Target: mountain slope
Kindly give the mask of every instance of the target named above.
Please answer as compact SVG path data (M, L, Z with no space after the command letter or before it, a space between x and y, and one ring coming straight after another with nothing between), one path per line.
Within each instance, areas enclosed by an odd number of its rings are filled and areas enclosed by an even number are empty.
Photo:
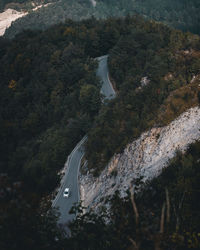
M146 22L141 18L128 16L124 18L110 18L106 20L91 19L78 22L68 20L45 31L25 31L12 40L0 39L0 76L1 80L0 107L0 144L1 156L0 160L1 198L1 244L4 249L96 249L142 249L146 250L163 249L199 249L199 182L199 142L189 148L185 155L179 154L159 178L153 180L150 186L135 196L126 196L123 200L119 195L123 196L133 178L143 175L153 177L157 175L163 166L167 166L166 161L174 156L177 148L183 149L199 137L199 111L200 93L199 89L200 73L200 41L198 36L188 33L183 33L154 22ZM111 201L98 215L91 214L82 214L83 208L75 206L72 212L79 214L71 227L71 237L64 239L56 233L55 218L49 211L51 198L45 198L55 187L59 180L59 172L67 156L77 142L87 132L89 137L87 148L88 172L99 176L100 182L89 184L90 189L85 200L90 206L92 201L101 203L107 194L116 192ZM109 66L110 78L118 94L116 98L101 105L100 83L96 75L97 64L93 58L109 53ZM108 176L101 175L112 158ZM97 197L92 197L91 190L94 186ZM111 207L110 213L103 214L107 207ZM83 181L88 184L88 174ZM135 176L137 169L141 171ZM12 244L8 244L12 236ZM135 181L140 184L140 178ZM106 183L108 189L103 189ZM25 196L28 202L23 202Z
M114 153L120 153L126 145L141 135L141 133L153 127L164 126L168 124L185 111L190 108L198 105L200 92L199 88L200 80L200 56L199 49L200 41L198 36L180 32L170 29L163 25L132 18L126 18L123 22L126 27L121 31L120 38L113 49L110 52L109 63L110 75L113 83L117 89L118 97L102 109L97 118L93 127L89 133L86 154L89 169L93 169L96 175L104 168ZM120 23L115 23L118 28L114 28L112 32L114 34L120 31Z
M17 10L30 10L38 6L43 5L49 3L55 2L58 0L1 0L0 5L0 12L9 8L11 8Z
M125 16L128 14L132 15L137 14L143 15L146 19L153 19L160 22L163 22L173 27L186 31L190 31L198 34L200 29L199 24L199 15L200 5L199 1L195 0L190 1L174 0L141 1L139 0L134 1L124 0L100 0L93 2L89 0L85 1L71 0L61 0L54 4L29 15L28 16L16 21L6 33L6 37L14 37L18 33L25 29L45 29L51 25L63 22L67 19L79 20L88 18L93 16L97 18L107 18L113 16Z
M200 142L196 142L188 148L184 154L178 152L176 156L169 162L168 167L163 170L160 176L144 184L139 178L135 180L135 187L134 191L130 188L123 199L119 197L118 191L108 200L106 205L100 209L98 214L87 213L79 208L80 214L77 219L71 226L73 233L71 241L72 249L74 245L78 249L87 249L93 247L96 249L121 249L130 249L153 250L158 249L167 250L174 249L179 250L200 249L200 243L199 229L200 225L200 209L199 194L200 184L199 180L200 176ZM129 147L126 152L122 155L121 164L121 171L123 167L122 159L126 159L125 164L130 162L131 150ZM114 179L118 182L118 176L115 171L109 179L109 172L102 181L109 181L115 183ZM119 173L122 181L124 177ZM138 193L138 187L141 191L142 186L142 191ZM128 176L125 169L125 176ZM98 187L94 183L96 190ZM120 188L124 188L121 183ZM101 242L105 243L102 246ZM109 206L109 213L107 209ZM97 240L101 238L100 242ZM101 203L103 199L99 201Z
M9 174L13 179L22 181L27 185L26 189L39 194L43 194L54 189L59 179L58 172L63 166L66 158L76 144L88 130L94 117L98 111L101 103L100 88L100 83L96 76L96 71L97 63L89 55L87 41L91 44L86 36L80 40L78 31L74 36L68 35L64 32L75 29L79 30L79 24L74 24L73 28L71 21L65 26L60 26L42 33L40 32L27 32L22 34L16 39L10 42L0 38L0 68L1 80L0 117L1 121L0 148L1 152L0 167L0 171Z
M103 206L108 197L114 195L116 191L118 192L120 197L127 196L127 190L131 187L136 188L138 178L143 185L145 183L160 175L163 169L168 166L171 159L173 159L178 151L185 152L189 145L200 139L200 107L196 107L188 110L167 126L154 128L143 133L138 139L127 145L122 153L116 154L112 157L107 167L102 172L98 178L94 178L91 174L85 175L80 175L80 181L81 199L83 202L83 206L87 208L91 208L97 212L99 207ZM137 186L137 190L141 190L141 186Z

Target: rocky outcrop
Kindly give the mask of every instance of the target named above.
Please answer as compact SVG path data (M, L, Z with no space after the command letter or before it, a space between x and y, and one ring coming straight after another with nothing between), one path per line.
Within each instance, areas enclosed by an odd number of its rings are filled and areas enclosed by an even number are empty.
M96 3L97 4L95 0L90 0L91 3L93 7L96 7Z
M196 107L188 110L167 126L160 128L154 128L144 133L136 140L127 146L122 154L115 154L108 165L98 178L94 178L88 171L86 175L82 175L79 177L80 183L80 195L84 206L92 209L97 210L99 206L103 204L107 196L112 196L118 189L121 197L126 196L126 192L130 185L130 184L134 186L134 180L141 178L144 182L153 178L159 175L164 167L168 165L169 160L173 158L178 150L183 151L192 143L200 139L200 107Z
M1 13L0 14L0 36L3 36L6 30L6 29L10 27L12 23L13 22L20 18L29 14L27 11L20 11L20 12L13 9L8 9ZM39 9L43 7L48 7L46 6L51 5L51 3L49 3L44 5L40 5L36 6L33 2L32 4L32 8L33 7L32 11L37 11Z
M19 18L23 17L23 16L27 15L27 12L19 12L15 10L11 9L8 9L2 13L0 13L0 36L3 36L5 32L5 31L12 23L13 22Z

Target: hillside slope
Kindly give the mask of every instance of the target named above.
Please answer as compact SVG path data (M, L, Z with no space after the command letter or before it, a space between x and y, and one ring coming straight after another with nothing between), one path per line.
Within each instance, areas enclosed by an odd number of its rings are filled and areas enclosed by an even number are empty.
M45 9L38 10L37 13L32 13L25 17L17 21L10 27L6 33L6 37L14 37L18 33L26 29L45 29L51 25L63 22L67 19L80 20L92 17L103 19L116 16L116 17L129 15L139 14L148 19L152 19L169 25L184 31L190 31L198 34L200 29L199 24L199 17L200 3L196 0L189 1L175 0L170 0L142 1L138 0L134 1L124 0L104 0L92 1L88 0L84 1L76 0L61 0Z
M168 250L199 249L200 205L199 199L200 179L200 143L190 146L185 155L178 153L174 160L176 149L185 150L188 145L199 138L200 66L200 40L199 36L174 30L164 25L153 22L146 22L143 18L126 16L126 18L110 18L106 20L97 20L93 18L78 22L70 20L43 31L25 31L11 40L0 37L0 76L1 80L0 107L0 148L1 152L0 163L0 184L1 208L0 249L42 249L113 250L136 249L153 250L157 249ZM78 218L70 225L71 233L69 238L63 237L57 231L55 211L50 212L51 203L49 195L59 182L59 172L63 165L67 156L86 132L88 134L87 155L88 162L87 175L81 180L85 189L85 201L90 207L100 205L107 195L114 194L110 203L103 208L99 214L83 214L81 206L76 206L71 210ZM102 97L99 93L101 84L96 74L97 64L93 58L109 54L109 66L110 78L117 92L115 99L101 103ZM133 195L125 195L131 181L141 182L140 175L144 180L158 175L169 159L173 159L169 167L144 190L136 196L135 204ZM109 213L103 213L107 207L111 208ZM136 209L134 204L138 205L139 217ZM109 170L105 167L110 161Z
M135 188L138 178L143 183L151 180L156 177L161 173L163 168L167 167L171 159L175 156L178 151L185 152L189 145L200 139L200 107L196 107L188 110L167 126L163 127L154 128L142 134L138 139L127 145L123 152L119 154L115 154L110 161L108 165L98 178L94 178L91 174L84 175L80 175L80 182L81 198L84 207L91 208L98 212L97 208L103 206L108 197L114 195L116 191L119 192L119 196L122 197L127 196L127 190L131 187ZM82 170L86 172L87 168Z
M7 9L5 12L1 13L0 14L0 36L3 36L5 32L5 31L11 24L13 22L19 18L20 18L27 14L28 13L23 12L19 12L11 9Z
M110 51L109 62L110 76L114 85L117 90L117 98L106 106L102 108L92 128L89 133L86 151L86 157L88 160L88 167L97 175L100 173L114 154L122 152L125 147L144 132L154 127L164 126L168 124L186 110L199 104L200 96L199 86L200 82L200 41L198 36L173 30L163 25L132 18L127 18L123 21L127 26L121 31L120 38L116 44ZM120 23L114 23L119 27L112 30L113 34L119 34L120 28Z
M155 250L155 249L166 250L174 249L179 250L200 249L200 237L199 233L200 221L200 212L199 192L200 184L199 180L200 176L200 140L191 144L183 154L179 151L173 159L169 161L168 166L164 168L158 177L144 183L138 175L133 182L135 189L128 187L125 198L120 198L120 192L117 190L112 197L108 198L105 205L98 210L98 214L91 213L85 213L85 209L79 208L80 214L77 219L71 226L73 233L70 243L78 249L87 249L91 247L107 250L111 249L120 250L126 249ZM135 171L139 173L132 164L137 160L141 161L136 153L138 147L132 144L124 152L118 162L114 160L109 172L101 178L102 182L94 183L95 192L98 189L104 192L104 196L100 191L95 198L94 202L91 206L97 205L98 194L101 198L98 203L104 203L107 189L107 187L103 188L103 184L113 183L108 192L114 190L113 186L118 185L120 191L125 190L123 186L123 181L124 177L128 179L128 174L133 176ZM199 107L186 112L194 117L199 114ZM145 145L144 150L147 154L146 148L150 149L144 140L140 145ZM159 158L164 160L164 157L152 154L152 159ZM149 158L148 154L140 159L142 160ZM88 202L87 195L91 195L91 190L85 195ZM195 130L191 129L193 135L195 140ZM154 135L151 141L155 142ZM160 148L155 146L153 150ZM113 167L117 167L118 173ZM148 174L151 172L146 168ZM128 169L123 168L124 164ZM183 121L188 119L183 117ZM151 139L147 135L146 139ZM198 127L194 124L193 128ZM198 113L194 114L198 109ZM127 182L124 186L128 186ZM100 242L97 240L101 238Z

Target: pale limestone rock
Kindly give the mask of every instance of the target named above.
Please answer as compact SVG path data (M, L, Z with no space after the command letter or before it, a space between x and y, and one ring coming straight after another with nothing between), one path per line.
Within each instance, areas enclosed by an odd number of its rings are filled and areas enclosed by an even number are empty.
M1 13L0 14L0 36L3 36L6 30L6 29L10 27L12 23L13 22L22 17L27 15L28 13L29 12L22 11L20 12L13 9L8 9ZM48 4L36 6L32 11L36 11L41 8L44 7L46 7L52 3L48 3ZM36 5L31 4L34 6Z
M97 4L95 0L90 0L90 1L94 8L95 6L96 8L96 4Z
M140 82L141 84L141 87L147 86L150 82L150 81L147 76L143 77L142 78Z
M15 10L11 9L7 9L7 10L1 13L0 14L0 36L3 36L5 32L6 29L11 26L12 22L28 14L27 12L19 12Z
M173 158L178 150L184 152L190 144L200 139L200 107L196 107L190 109L181 115L167 126L160 128L154 128L144 133L136 140L127 146L122 154L115 154L108 165L98 178L94 178L89 172L85 175L80 176L80 197L85 207L91 208L97 211L98 207L102 205L106 197L106 196L112 196L118 189L121 197L125 197L127 189L130 187L130 183L134 188L134 180L141 177L144 182L153 178L159 175L164 167L168 165L169 160ZM114 170L118 172L115 177L112 173Z

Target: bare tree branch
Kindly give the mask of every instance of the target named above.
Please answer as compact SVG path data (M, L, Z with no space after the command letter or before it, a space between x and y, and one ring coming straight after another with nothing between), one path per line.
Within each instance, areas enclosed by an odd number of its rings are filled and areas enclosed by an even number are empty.
M130 237L128 237L129 240L132 244L135 249L135 250L139 250L139 248L134 240Z
M185 196L186 191L184 191L184 192L181 199L179 203L177 216L176 223L176 231L178 231L180 222L180 216L179 216L181 208L182 208L183 204L183 203Z
M138 225L139 219L139 215L135 201L134 196L134 192L132 188L130 188L131 196L131 201L133 208L135 216L136 227Z
M165 201L162 208L161 216L160 227L160 233L162 234L164 231L164 222L165 210L165 206L166 208Z
M168 189L167 188L165 189L166 195L166 201L167 213L166 211L167 215L167 223L169 223L170 219L170 202Z

